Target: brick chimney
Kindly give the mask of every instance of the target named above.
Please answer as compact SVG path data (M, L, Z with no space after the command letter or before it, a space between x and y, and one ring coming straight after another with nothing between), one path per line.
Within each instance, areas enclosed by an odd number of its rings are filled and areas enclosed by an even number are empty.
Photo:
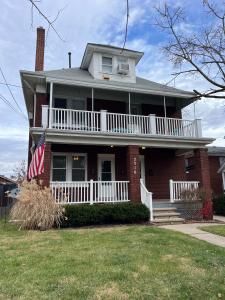
M44 69L44 57L45 39L45 29L42 27L38 27L37 29L37 33L36 50L36 54L35 67L35 71L43 71Z

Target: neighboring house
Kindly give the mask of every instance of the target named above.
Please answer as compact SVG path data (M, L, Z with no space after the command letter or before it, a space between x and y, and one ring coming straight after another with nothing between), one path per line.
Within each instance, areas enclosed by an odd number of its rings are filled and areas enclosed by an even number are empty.
M46 132L45 172L40 176L44 185L51 186L57 200L71 203L96 202L108 202L133 201L138 202L151 195L146 191L153 192L153 204L157 206L156 201L166 204L180 200L180 191L185 188L203 186L206 191L207 199L210 200L210 184L207 149L206 145L212 142L213 139L202 137L201 120L186 120L182 119L181 109L192 103L194 94L189 92L167 86L136 76L136 67L144 53L132 50L124 49L107 45L87 44L80 67L48 71L44 71L44 46L45 32L43 28L37 28L36 62L35 71L21 71L21 78L25 100L30 122L30 147L37 142L42 132ZM185 161L185 155L193 150L194 167L186 174ZM144 180L140 185L140 178Z
M213 194L218 195L222 195L225 191L225 147L208 147L209 162L210 170L211 185Z
M8 198L6 193L9 192L17 187L17 186L16 182L2 175L0 175L0 207L4 207L8 205ZM0 208L0 217L2 214L2 212Z

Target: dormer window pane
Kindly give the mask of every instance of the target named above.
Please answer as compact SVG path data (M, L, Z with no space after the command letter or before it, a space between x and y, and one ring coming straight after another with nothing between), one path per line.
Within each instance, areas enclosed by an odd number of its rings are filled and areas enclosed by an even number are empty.
M112 58L108 57L102 57L102 72L107 73L112 73Z

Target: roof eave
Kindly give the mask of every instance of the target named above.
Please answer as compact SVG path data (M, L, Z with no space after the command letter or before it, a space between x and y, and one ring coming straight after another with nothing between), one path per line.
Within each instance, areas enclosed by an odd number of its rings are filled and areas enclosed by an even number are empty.
M46 82L52 82L56 84L74 85L75 86L90 87L102 89L113 90L129 92L140 93L145 94L149 94L163 96L167 96L186 99L192 99L194 95L190 92L191 93L178 93L168 92L157 90L145 89L119 86L113 85L107 85L101 84L94 82L88 82L71 80L63 79L58 79L54 77L46 76Z

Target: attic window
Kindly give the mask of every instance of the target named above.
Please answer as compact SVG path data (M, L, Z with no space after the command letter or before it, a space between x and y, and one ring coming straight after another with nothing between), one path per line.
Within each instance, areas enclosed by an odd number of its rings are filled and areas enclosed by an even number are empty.
M104 57L103 55L102 60L102 72L105 73L112 73L112 58L110 57Z

